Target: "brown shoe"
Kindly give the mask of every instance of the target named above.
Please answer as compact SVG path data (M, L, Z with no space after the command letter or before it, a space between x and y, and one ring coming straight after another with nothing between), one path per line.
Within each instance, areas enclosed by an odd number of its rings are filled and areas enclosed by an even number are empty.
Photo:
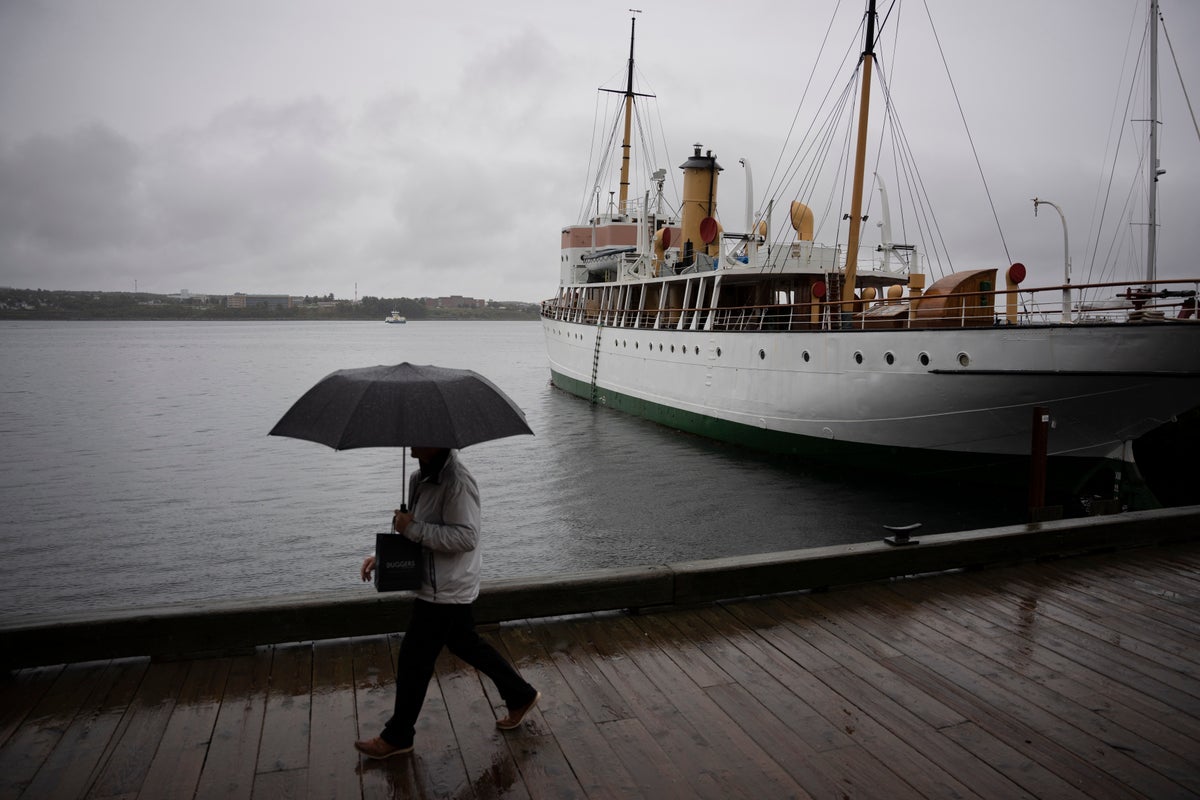
M510 730L519 726L527 713L536 705L541 696L541 692L535 692L535 696L529 703L522 707L515 709L510 709L508 715L501 719L497 720L496 727L502 730Z
M397 747L378 737L367 740L357 741L353 744L359 752L371 759L385 759L393 756L412 753L414 749L413 744L406 747Z

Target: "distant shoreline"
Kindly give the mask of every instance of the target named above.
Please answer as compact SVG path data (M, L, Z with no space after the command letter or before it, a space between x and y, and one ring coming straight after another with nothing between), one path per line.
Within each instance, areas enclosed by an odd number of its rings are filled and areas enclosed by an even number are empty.
M0 287L0 320L75 321L109 321L130 320L153 321L382 321L394 312L410 321L530 321L539 319L540 304L520 301L479 301L468 298L451 298L458 305L445 305L447 299L382 298L367 296L354 300L337 300L331 294L324 297L219 295L165 295L141 292L64 291L30 290ZM234 299L240 300L239 304L230 305Z
M356 321L384 321L372 316L335 315L320 313L286 316L267 314L245 313L214 315L197 314L179 315L120 315L32 313L18 313L0 310L0 321L51 321L74 322L118 321L169 322L223 322L236 321L255 322L268 321L287 322L306 321L333 322ZM469 311L459 314L450 309L419 318L410 318L407 322L448 321L537 321L540 317L536 312L504 312Z

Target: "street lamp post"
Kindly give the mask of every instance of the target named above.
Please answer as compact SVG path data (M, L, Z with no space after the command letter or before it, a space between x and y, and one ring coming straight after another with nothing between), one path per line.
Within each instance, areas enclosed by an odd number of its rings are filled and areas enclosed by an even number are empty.
M1049 205L1057 211L1062 222L1064 241L1064 280L1062 300L1062 323L1067 324L1071 322L1070 262L1067 225L1065 216L1058 205L1050 201L1041 200L1036 197L1032 199L1036 218L1038 206L1042 204Z

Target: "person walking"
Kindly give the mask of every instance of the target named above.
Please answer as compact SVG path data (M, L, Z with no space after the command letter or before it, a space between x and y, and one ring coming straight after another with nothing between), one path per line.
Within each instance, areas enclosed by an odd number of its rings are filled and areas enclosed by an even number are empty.
M398 655L394 712L377 737L355 742L355 748L368 758L381 759L413 752L415 727L437 659L443 647L490 678L496 686L509 713L495 723L500 730L516 729L541 696L475 629L472 607L479 593L481 561L480 544L481 511L477 484L454 450L443 448L411 447L411 453L421 466L410 478L411 513L396 509L392 526L397 533L423 546L424 572ZM370 581L375 567L375 555L363 560L360 574L363 581Z

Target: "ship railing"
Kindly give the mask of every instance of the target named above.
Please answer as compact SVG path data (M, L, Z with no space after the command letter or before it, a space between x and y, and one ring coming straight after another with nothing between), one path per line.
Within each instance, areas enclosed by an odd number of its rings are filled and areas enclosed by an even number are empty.
M574 295L545 301L542 305L542 317L584 324L623 328L670 330L779 331L944 327L981 327L1001 325L1114 324L1154 321L1200 323L1197 303L1200 296L1200 278L1133 283L1120 282L965 292L939 296L936 312L928 301L923 314L922 303L935 297L845 301L824 299L811 302L737 306L699 306L645 309L613 307Z

